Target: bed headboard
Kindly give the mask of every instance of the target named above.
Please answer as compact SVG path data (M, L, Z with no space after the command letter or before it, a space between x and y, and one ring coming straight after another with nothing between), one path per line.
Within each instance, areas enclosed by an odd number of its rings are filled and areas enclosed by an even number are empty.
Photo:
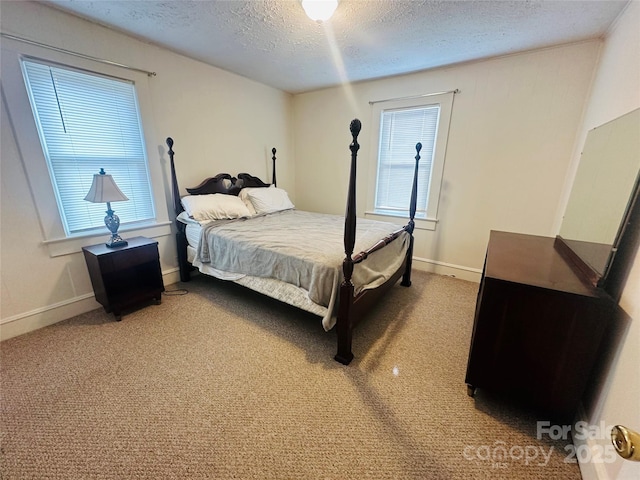
M213 177L207 178L196 187L186 188L187 192L191 195L197 195L221 193L223 194L238 195L241 189L247 187L268 187L271 185L264 182L259 178L246 173L240 173L237 178L227 173L220 173Z
M253 188L268 187L272 185L264 182L259 178L247 173L242 173L238 174L237 178L227 173L219 173L213 177L209 177L195 187L185 188L190 195L200 195L220 193L223 194L238 195L241 189L249 187ZM174 142L172 138L168 137L165 141L169 148L168 152L170 159L172 190L174 209L176 216L183 211L175 167L173 146ZM272 148L273 173L272 171L273 184L275 187L276 171L276 149Z

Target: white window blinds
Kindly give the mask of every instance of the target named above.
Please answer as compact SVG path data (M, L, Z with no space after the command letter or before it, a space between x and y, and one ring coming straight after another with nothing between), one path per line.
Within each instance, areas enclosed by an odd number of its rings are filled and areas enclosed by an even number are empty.
M91 187L93 175L103 168L113 179L129 200L112 204L112 208L119 217L122 224L153 219L155 214L151 192L143 137L134 84L128 81L91 74L23 59L22 66L31 104L54 187L65 230L68 235L94 228L103 227L106 205L87 202L84 198Z
M421 142L423 146L420 155L418 186L417 213L415 217L425 217L426 213L440 111L439 104L423 107L387 110L382 110L379 143L378 171L375 204L375 212L394 215L408 212L415 166L416 143Z

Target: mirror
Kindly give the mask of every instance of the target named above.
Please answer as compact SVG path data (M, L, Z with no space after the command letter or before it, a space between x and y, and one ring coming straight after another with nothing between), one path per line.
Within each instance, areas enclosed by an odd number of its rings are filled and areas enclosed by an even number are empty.
M605 277L618 239L620 227L636 185L640 170L640 108L593 129L588 132L581 158L560 230L559 238L591 271L589 276L595 284Z

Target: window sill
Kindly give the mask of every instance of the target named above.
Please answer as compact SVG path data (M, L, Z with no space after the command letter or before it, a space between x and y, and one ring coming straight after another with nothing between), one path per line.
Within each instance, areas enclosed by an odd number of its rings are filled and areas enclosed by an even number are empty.
M105 228L100 231L78 236L47 240L42 243L48 247L50 257L57 257L81 252L83 247L107 241L110 235L109 231ZM117 232L126 240L127 237L140 236L145 236L151 238L165 236L171 234L171 221L160 222L133 226L128 228L124 227Z
M371 211L365 211L365 218L368 218L398 224L399 226L403 226L407 224L409 220L409 217L385 215ZM435 231L438 221L437 219L421 218L414 218L415 226L416 229L423 230Z

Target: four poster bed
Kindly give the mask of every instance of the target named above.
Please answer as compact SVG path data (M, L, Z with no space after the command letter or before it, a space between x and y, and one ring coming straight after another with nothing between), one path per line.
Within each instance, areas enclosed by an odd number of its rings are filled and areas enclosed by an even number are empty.
M417 177L421 143L416 145L415 169L409 211L411 220L401 229L390 223L356 218L356 164L359 145L357 140L361 127L360 120L351 121L351 166L345 217L307 212L295 209L286 192L276 187L276 149L272 149L273 171L273 185L246 173L239 173L237 178L225 173L208 178L195 188L187 188L188 195L180 197L174 161L173 140L168 138L174 208L177 216L177 245L181 281L189 281L191 271L197 268L200 272L243 285L251 289L320 316L326 331L336 326L338 342L335 360L346 365L352 360L352 331L359 320L380 297L402 277L401 285L410 287L414 221L417 197Z

